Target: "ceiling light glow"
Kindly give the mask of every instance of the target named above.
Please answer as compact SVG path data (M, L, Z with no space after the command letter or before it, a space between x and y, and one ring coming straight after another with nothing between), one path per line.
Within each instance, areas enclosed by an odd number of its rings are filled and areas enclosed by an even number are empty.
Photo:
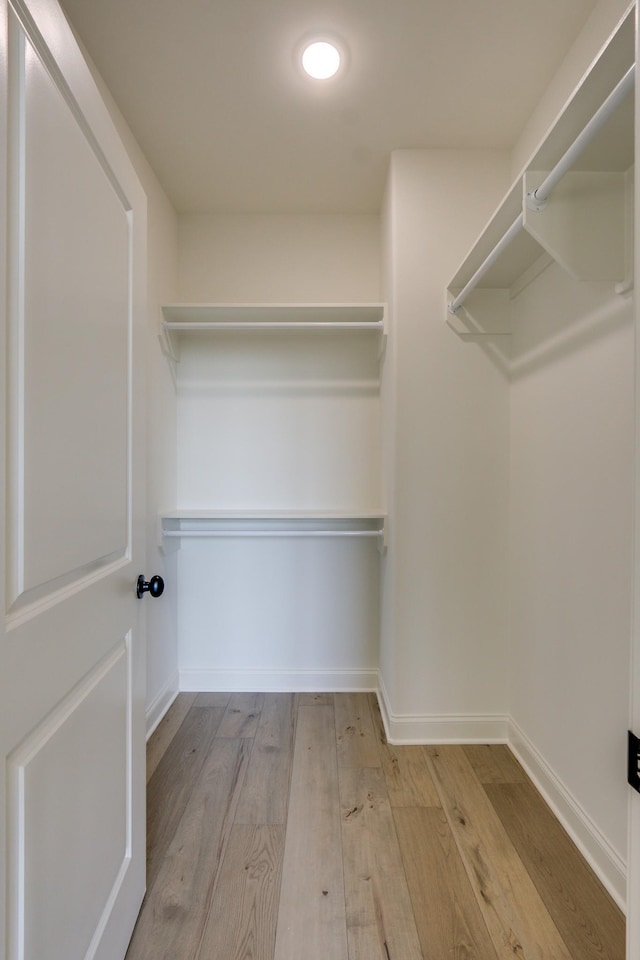
M302 66L306 73L313 78L320 80L329 79L337 73L341 63L341 57L337 48L331 43L324 41L316 41L306 47L302 55Z

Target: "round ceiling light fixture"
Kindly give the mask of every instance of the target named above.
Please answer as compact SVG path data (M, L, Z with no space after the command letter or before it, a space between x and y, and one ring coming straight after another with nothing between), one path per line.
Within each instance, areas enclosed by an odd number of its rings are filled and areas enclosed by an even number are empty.
M304 47L301 59L303 69L312 79L323 80L329 79L337 73L341 65L342 60L340 52L334 44L325 40L315 40Z

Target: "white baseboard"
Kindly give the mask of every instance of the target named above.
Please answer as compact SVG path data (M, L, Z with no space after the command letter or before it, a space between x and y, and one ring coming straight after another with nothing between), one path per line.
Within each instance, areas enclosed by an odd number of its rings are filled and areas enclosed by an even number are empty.
M382 678L379 677L378 697L385 730L388 742L395 745L430 744L503 743L507 741L508 725L508 717L504 715L481 714L413 715L407 714L395 715L391 710Z
M622 911L626 913L626 866L623 860L605 838L579 803L543 758L515 721L510 718L508 741L509 746L557 818Z
M580 804L546 762L514 720L507 715L396 715L391 711L383 680L380 676L377 694L387 738L390 744L507 743L552 811L622 911L626 913L626 864L605 838Z
M331 692L376 691L378 682L378 671L374 668L369 669L289 670L264 670L184 669L180 671L180 690L186 692L239 692L243 691L260 692Z
M147 706L145 711L146 721L146 738L149 739L161 721L176 698L179 692L179 679L177 673L169 679Z

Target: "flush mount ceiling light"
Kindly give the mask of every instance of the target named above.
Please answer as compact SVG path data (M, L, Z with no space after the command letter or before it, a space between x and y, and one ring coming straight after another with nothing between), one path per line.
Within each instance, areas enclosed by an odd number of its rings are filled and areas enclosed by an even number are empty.
M301 61L304 71L312 78L318 80L325 80L335 76L341 65L342 60L340 52L334 44L325 40L316 40L306 45L302 53Z

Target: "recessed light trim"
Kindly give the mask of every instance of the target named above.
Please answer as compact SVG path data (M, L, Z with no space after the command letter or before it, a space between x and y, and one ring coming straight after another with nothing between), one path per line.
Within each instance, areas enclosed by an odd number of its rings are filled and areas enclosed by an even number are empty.
M337 74L342 64L343 58L339 49L335 44L327 40L316 40L309 43L304 47L301 58L301 62L303 69L307 75L315 80L329 80Z

